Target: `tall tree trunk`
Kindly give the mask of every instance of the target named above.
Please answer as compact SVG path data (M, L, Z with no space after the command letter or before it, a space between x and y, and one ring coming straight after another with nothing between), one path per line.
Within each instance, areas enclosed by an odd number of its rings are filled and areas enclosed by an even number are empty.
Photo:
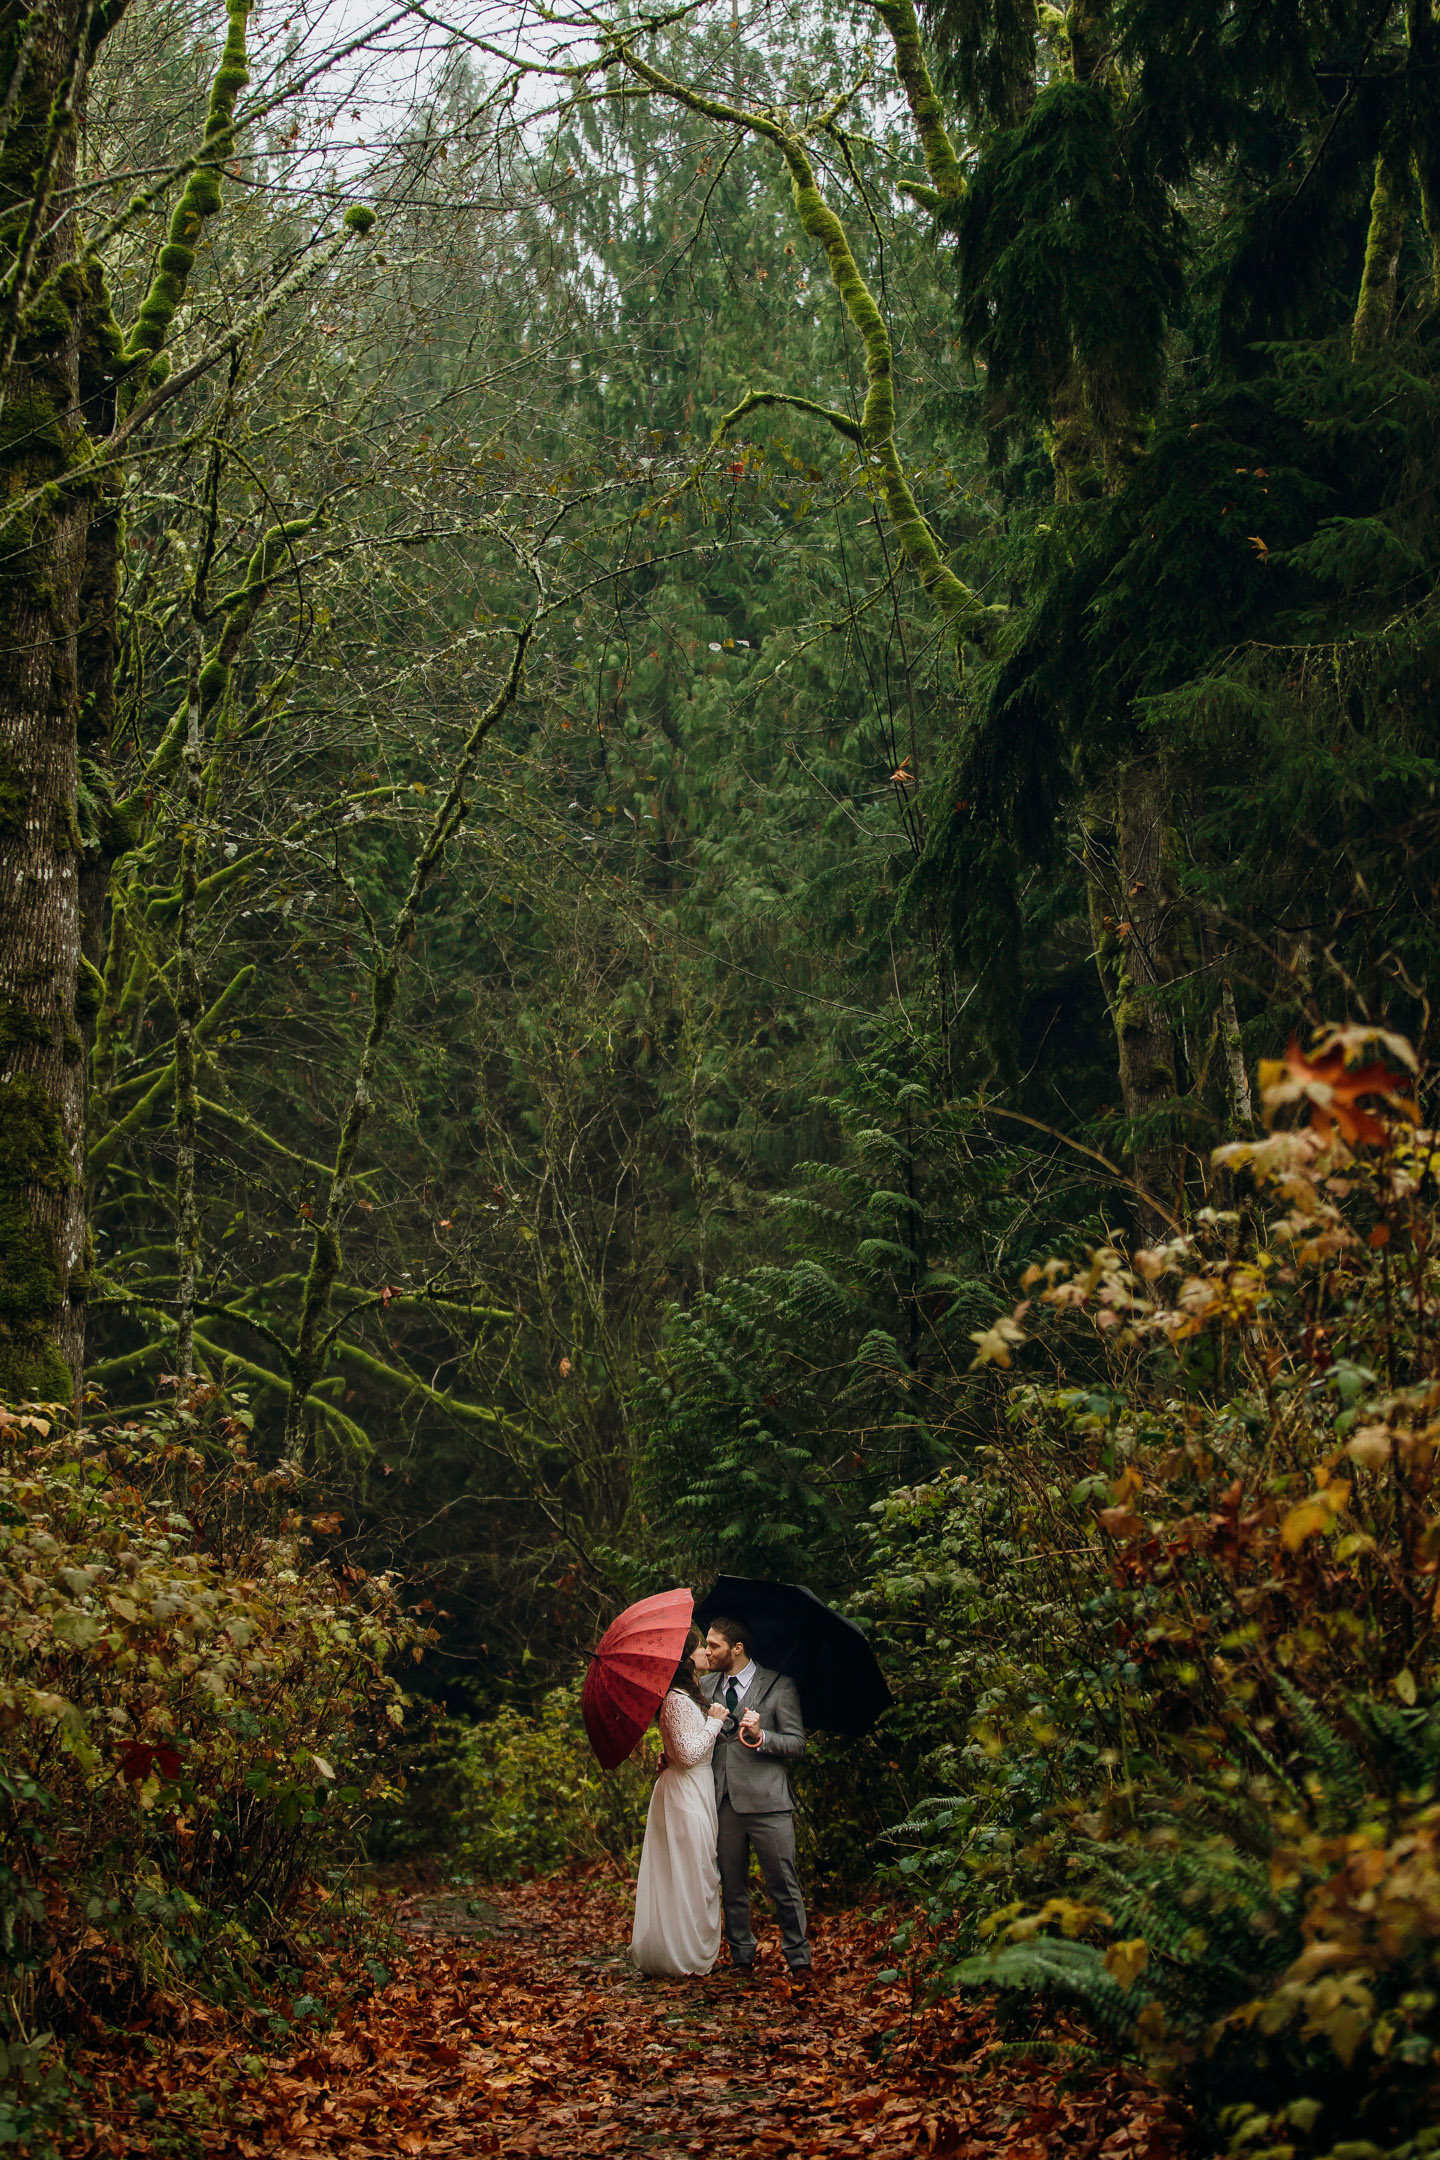
M1352 350L1357 357L1380 350L1390 336L1395 311L1399 262L1408 216L1408 174L1394 147L1385 143L1377 155L1361 287L1353 325Z
M1129 1136L1129 1166L1137 1186L1168 1210L1175 1207L1182 1167L1177 1122L1181 1044L1163 989L1179 974L1174 951L1179 923L1169 857L1176 810L1168 776L1159 760L1132 758L1115 770L1086 824L1085 861L1093 949L1116 1039L1117 1073ZM1078 354L1047 415L1047 440L1058 503L1071 504L1118 491L1141 451L1145 416L1137 412L1127 421L1098 425L1088 384ZM1070 67L1075 81L1102 85L1113 66L1113 22L1108 0L1076 0L1064 17ZM1164 1218L1141 1204L1139 1227L1146 1236L1159 1233Z
M1233 1127L1242 1134L1254 1130L1254 1110L1232 982L1226 977L1221 984L1219 1026L1227 1076L1230 1116Z
M1174 1210L1181 1169L1176 1113L1180 1088L1181 1044L1165 991L1180 971L1176 952L1179 921L1172 875L1173 800L1167 775L1158 760L1134 760L1119 771L1107 817L1096 816L1087 835L1086 862L1094 950L1115 1032L1122 1103L1130 1133L1129 1160L1136 1183L1166 1209ZM1148 1236L1157 1233L1163 1218L1142 1207L1140 1227Z
M37 12L40 24L0 163L0 326L13 358L0 383L0 500L26 503L7 528L0 592L0 1394L69 1401L80 1373L88 1251L83 1207L84 1065L76 1002L81 954L77 782L77 638L89 505L82 489L46 486L62 481L84 452L79 403L79 357L87 289L84 271L72 261L70 218L54 214L75 169L75 111L88 50L92 9L80 0L51 0ZM28 22L14 3L0 17L0 83L11 80Z
M1166 775L1158 761L1136 761L1122 769L1117 788L1118 862L1125 929L1115 1018L1120 1078L1126 1114L1132 1129L1132 1155L1137 1183L1171 1209L1175 1208L1179 1163L1175 1113L1179 1091L1179 1045L1174 1017L1162 993L1178 972L1173 948L1177 923L1170 863L1173 803Z

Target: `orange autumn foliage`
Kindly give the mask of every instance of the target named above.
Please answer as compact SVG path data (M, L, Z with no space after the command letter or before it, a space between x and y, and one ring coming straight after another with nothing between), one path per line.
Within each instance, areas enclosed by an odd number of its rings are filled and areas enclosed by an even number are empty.
M1179 2129L1162 2095L1144 2079L1114 2064L1067 2077L1061 2067L1005 2060L993 2016L972 2004L928 2002L889 1966L891 1928L881 1915L847 1911L818 1918L814 1990L792 1993L772 1944L756 1983L740 1984L722 1967L709 1977L657 1983L639 1980L624 1953L629 1899L595 1873L485 1892L485 1909L460 1897L403 1899L393 1913L400 1929L377 1986L357 1958L314 1979L325 2005L283 2041L256 2021L201 2014L169 2027L117 2037L76 2064L89 2083L88 2125L67 2147L74 2160L147 2160L185 2135L190 2153L293 2160L393 2160L393 2155L535 2155L537 2160L618 2160L619 2155L807 2156L807 2160L1037 2160L1051 2149L1175 2160Z

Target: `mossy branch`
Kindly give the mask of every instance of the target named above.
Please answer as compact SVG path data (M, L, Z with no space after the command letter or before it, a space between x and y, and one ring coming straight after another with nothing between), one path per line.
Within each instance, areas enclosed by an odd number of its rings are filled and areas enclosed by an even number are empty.
M141 1129L156 1106L172 1089L175 1076L175 1062L173 1057L161 1070L145 1093L129 1110L92 1144L88 1154L88 1167L92 1175L107 1167L127 1140ZM248 964L240 970L195 1027L195 1041L200 1042L210 1039L222 1024L235 1003L253 981L257 972L254 964Z
M459 1424L509 1433L533 1446L535 1437L500 1410L472 1402L430 1384L354 1344L342 1343L335 1350L341 1361L385 1383L417 1395ZM294 1382L283 1373L261 1365L220 1344L197 1325L193 1344L217 1367L227 1367L259 1387L296 1402ZM160 1362L166 1353L163 1338L97 1363L87 1371L87 1380L100 1387ZM354 1447L366 1456L373 1451L373 1441L362 1427L324 1399L312 1385L306 1402L338 1427ZM175 1315L163 1306L122 1297L112 1300L168 1334L175 1326ZM244 1312L228 1306L204 1304L199 1309L208 1317L232 1320L236 1325L251 1327L285 1355L282 1341Z
M906 188L905 192L934 210L961 199L965 191L965 178L945 124L944 109L931 77L912 0L870 0L890 35L895 53L896 69L915 123L932 189Z
M459 1423L511 1431L531 1442L534 1438L499 1409L468 1402L452 1393L437 1388L404 1369L391 1365L354 1342L337 1341L333 1354L342 1362L417 1395Z
M335 261L354 239L366 236L375 226L375 213L357 204L345 212L342 232L309 255L277 284L265 300L208 346L194 361L164 378L103 443L103 450L73 470L69 483L88 487L129 453L129 443L161 409L255 335L291 299ZM49 480L8 500L0 514L0 532L25 519L49 494L55 483ZM162 446L167 458L199 441L209 441L209 431Z
M40 31L45 19L43 6L36 0L24 21L18 49L12 66L3 101L0 105L0 149L2 149L15 119L27 76L38 45Z
M196 1327L194 1341L197 1352L203 1352L213 1368L228 1369L264 1391L276 1393L288 1401L293 1396L292 1382L282 1373L266 1367L216 1342L208 1333ZM103 1360L87 1370L87 1381L100 1386L158 1362L164 1353L164 1340L155 1340L136 1351ZM310 1397L311 1405L364 1457L373 1452L373 1442L363 1428L318 1396ZM174 1315L158 1307L138 1301L123 1301L135 1317L168 1332L175 1327Z
M931 529L919 509L901 461L895 439L896 414L893 384L893 353L888 329L878 306L859 269L841 221L821 198L807 150L797 135L787 136L781 148L791 175L795 208L803 230L824 250L831 279L864 346L867 390L859 428L873 479L877 480L899 548L933 604L949 626L981 626L995 616L946 564Z
M862 438L860 424L844 412L799 395L784 392L747 390L739 404L721 418L712 436L712 448L720 446L730 430L755 409L772 406L782 406L804 412L825 421L852 444L859 446Z
M92 1090L104 1090L113 1076L118 1040L119 1003L118 992L125 963L129 919L125 896L118 895L113 899L105 962L102 972L102 995L97 1009L95 1034L90 1057L90 1083Z
M425 1288L395 1295L338 1280L333 1287L335 1296L349 1301L348 1320L365 1311L437 1314L467 1320L518 1322L523 1315L515 1307L478 1304L470 1298ZM239 1293L242 1298L275 1296L281 1291L304 1283L304 1273L282 1273ZM366 1184L369 1173L353 1177L352 1184L357 1190ZM155 1251L168 1251L168 1247L155 1247ZM329 1176L329 1166L324 1166L324 1174Z
M704 94L663 74L616 38L614 56L651 88L699 115L746 130L775 145L789 169L796 213L803 230L824 252L830 278L863 345L867 388L857 434L870 478L878 488L901 553L946 625L983 637L1002 611L989 607L949 568L910 487L896 444L892 346L885 320L860 270L842 222L822 199L804 137L770 112L752 112ZM817 408L833 424L829 408Z
M277 838L251 849L210 872L198 882L197 895L202 902L214 898L227 887L251 873L259 865L273 859L276 849L296 842L334 814L369 802L391 801L410 792L407 786L389 784L345 797L340 802L317 809L296 820ZM151 926L173 920L179 911L181 900L179 887L171 886L152 890L145 906L145 922Z
M196 1101L199 1110L246 1133L273 1153L319 1179L328 1179L331 1166L299 1153L278 1139L245 1112L197 1094ZM353 1181L358 1190L367 1191L371 1189L365 1176L357 1175Z
M167 240L161 250L156 272L125 345L122 364L140 381L139 366L160 354L186 292L205 221L222 208L221 173L234 148L236 102L249 81L247 29L251 0L227 0L227 33L219 67L212 84L200 161L193 170L172 215Z
M252 551L243 581L217 603L213 613L226 618L220 635L198 672L198 731L201 736L230 685L236 660L296 541L308 535L320 521L320 511L306 518L291 520L269 528ZM189 695L175 712L136 785L118 806L122 817L137 818L149 793L176 768L185 747L189 722Z

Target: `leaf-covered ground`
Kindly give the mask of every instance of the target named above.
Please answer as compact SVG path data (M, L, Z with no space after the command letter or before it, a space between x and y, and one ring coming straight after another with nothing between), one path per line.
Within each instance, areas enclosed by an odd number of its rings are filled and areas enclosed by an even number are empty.
M756 1980L743 1983L723 1969L703 1979L650 1983L635 1977L624 1954L629 1909L614 1884L563 1878L465 1897L404 1899L389 1964L313 1975L291 2044L259 2052L258 2029L202 2010L169 2032L138 2032L81 2058L93 2128L75 2154L345 2155L347 2160L402 2154L578 2156L868 2156L868 2160L931 2152L974 2159L1172 2160L1180 2139L1155 2090L1120 2067L1079 2073L1002 2054L993 2020L973 2004L912 2005L909 1986L887 1977L889 1927L864 1913L821 1916L815 1926L816 1978L806 1993L791 1992L772 1932Z

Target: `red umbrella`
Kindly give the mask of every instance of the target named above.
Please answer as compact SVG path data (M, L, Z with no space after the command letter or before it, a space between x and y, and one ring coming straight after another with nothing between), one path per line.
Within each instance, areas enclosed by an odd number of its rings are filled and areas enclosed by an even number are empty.
M603 1768L612 1770L632 1752L666 1693L685 1646L692 1619L693 1597L689 1589L677 1589L647 1597L630 1606L610 1625L592 1656L582 1692L582 1710L589 1739Z

